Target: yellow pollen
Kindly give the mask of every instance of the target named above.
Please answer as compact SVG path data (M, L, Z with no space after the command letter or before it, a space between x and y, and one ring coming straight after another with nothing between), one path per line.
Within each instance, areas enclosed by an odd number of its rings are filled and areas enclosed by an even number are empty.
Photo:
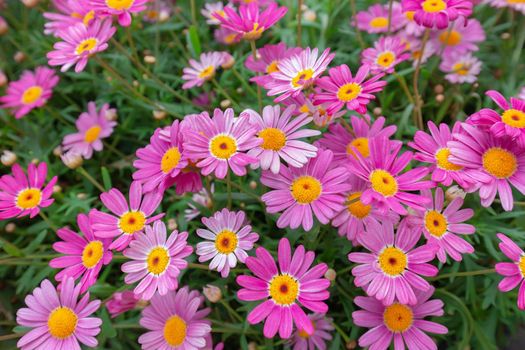
M271 298L276 304L281 305L290 305L294 303L296 299L299 294L299 283L296 279L291 276L287 274L280 274L272 278L269 285L269 293Z
M95 38L89 38L80 42L76 48L75 52L77 55L81 55L85 52L89 52L94 49L95 49L99 41Z
M511 177L516 172L517 168L517 160L514 154L506 150L499 147L491 147L483 154L482 159L483 168L490 174L497 178L502 179Z
M82 19L82 17L79 13L75 12L72 12L70 16L77 19Z
M463 167L452 163L449 161L450 153L451 155L450 149L445 147L440 149L435 153L435 157L437 165L440 169L451 171L458 171L462 169L463 169Z
M397 276L403 273L408 263L406 254L398 248L390 246L385 248L379 255L378 260L379 265L382 271L386 274L390 276Z
M400 333L407 331L411 327L413 320L413 314L412 310L408 306L397 303L395 303L385 308L383 315L383 319L384 323L389 330L393 332Z
M433 13L442 11L446 9L447 9L447 4L442 0L425 0L422 5L423 10L428 13Z
M220 134L211 139L210 144L210 151L213 156L219 159L228 159L234 155L237 151L237 143L235 139L231 136L223 134Z
M440 42L448 46L453 46L457 45L461 42L462 36L458 31L453 30L451 31L445 31L439 35L439 38Z
M525 4L525 0L507 0L507 3L510 4Z
M393 52L387 51L382 53L377 57L376 63L381 66L387 68L391 66L394 62L396 58Z
M525 255L522 255L520 259L518 264L519 266L520 271L523 277L525 278Z
M150 273L155 275L159 275L165 272L168 266L170 261L170 257L166 248L161 246L157 246L151 250L148 254L146 261L147 261L147 268Z
M265 29L264 26L259 27L259 25L258 23L254 23L253 28L250 32L246 32L243 36L244 39L249 41L253 41L258 39L261 37L262 33L264 30Z
M468 75L469 71L469 66L460 62L455 64L452 67L452 71L457 74L462 75Z
M280 71L279 70L278 65L278 61L274 60L267 66L266 71L268 74L272 73Z
M16 203L18 208L25 209L31 209L36 207L40 204L42 196L42 192L36 188L27 188L19 192L16 199Z
M95 125L90 128L85 132L84 137L85 142L91 143L98 139L100 133L102 129L101 128L99 125Z
M177 347L183 343L186 337L187 328L187 324L183 319L176 315L169 318L166 322L163 332L165 341L172 347Z
M420 59L418 58L420 57L422 53L421 50L416 50L412 52L412 56L414 60Z
M425 220L425 226L428 232L435 237L440 238L447 232L448 224L447 220L444 215L435 210L430 210L426 212L424 220Z
M291 81L293 87L303 87L307 86L310 81L311 80L314 73L314 71L310 68L306 69L298 72L296 76L292 79L292 83Z
M77 326L78 321L78 317L73 310L67 307L58 307L51 312L48 318L47 323L49 332L54 338L61 339L65 339L72 335L75 331Z
M405 14L405 16L408 20L413 21L414 19L415 11L407 11Z
M198 77L205 80L211 80L215 75L215 67L210 65L202 70L199 74Z
M264 140L260 147L266 150L270 150L277 151L281 150L286 144L286 136L284 132L278 128L274 128L270 127L262 130L259 132L258 136Z
M238 243L238 239L236 234L229 230L225 229L218 233L215 240L215 246L218 251L223 254L229 254L234 252L237 247Z
M349 143L346 148L346 153L355 157L357 157L356 156L352 147L353 147L365 158L369 157L370 152L369 147L369 143L368 138L362 137L358 137L360 138L356 138Z
M310 110L307 104L303 104L299 109L300 112L303 113L309 113L310 111Z
M166 174L170 172L173 169L179 164L181 158L181 154L178 148L179 147L170 147L164 154L161 160L161 164L160 164L162 172Z
M394 196L398 190L398 184L395 178L388 171L380 169L372 171L369 178L371 183L372 189L386 197Z
M503 113L501 117L503 122L508 125L512 127L519 128L525 128L525 112L519 110L513 109L508 109Z
M358 97L360 93L362 90L361 85L356 83L347 83L342 86L338 89L337 96L340 101L344 102L348 102L353 100Z
M87 268L92 268L97 265L100 260L102 259L104 251L103 247L103 243L97 240L91 242L84 247L82 254L82 261L83 265Z
M133 5L134 1L135 0L106 0L106 5L112 9L117 10L124 10L128 9Z
M306 331L302 329L300 330L299 330L298 334L301 338L306 339L308 339L312 336L306 332ZM312 325L314 329L314 331L316 326L315 322L311 321L312 323Z
M322 190L322 186L319 180L311 176L305 175L297 178L292 182L291 187L291 193L293 197L298 203L303 204L308 204L316 200L321 194Z
M95 15L95 14L94 10L90 10L83 18L83 24L86 26L88 26L90 22L94 19Z
M142 212L138 211L128 211L121 216L119 220L119 228L126 234L133 234L138 231L140 231L144 228L146 221L146 217Z
M366 205L362 203L360 199L362 192L355 192L348 195L347 200L348 204L347 205L347 210L355 217L359 219L363 219L369 215L372 209L371 205Z
M373 18L369 23L370 26L374 28L386 28L388 25L388 18L384 17L375 17L377 18Z
M35 85L30 87L25 90L22 96L21 101L23 104L31 104L36 102L41 96L43 92L43 88L39 86Z
M224 42L227 44L232 44L235 40L237 37L237 33L231 33L233 34L229 34L224 37Z

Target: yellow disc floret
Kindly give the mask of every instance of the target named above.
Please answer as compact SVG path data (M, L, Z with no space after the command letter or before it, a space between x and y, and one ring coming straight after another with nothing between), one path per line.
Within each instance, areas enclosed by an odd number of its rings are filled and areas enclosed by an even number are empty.
M488 173L497 178L502 179L511 177L516 171L518 163L515 155L509 151L499 147L493 147L484 152L482 157L482 161L483 167Z
M343 102L348 102L353 100L358 97L362 89L360 84L356 83L349 83L342 85L338 90L337 95L338 99Z
M218 252L225 254L229 254L234 252L237 247L238 243L238 239L237 234L230 230L226 229L218 233L215 239L215 246Z
M425 12L432 13L439 12L447 9L447 4L442 0L425 0L422 5L422 7Z
M82 261L83 265L87 268L92 268L97 265L102 258L104 253L103 243L101 241L95 240L86 245L83 250L82 255Z
M447 231L448 225L448 221L444 215L435 210L428 210L425 215L425 227L430 234L438 238L442 237Z
M39 189L35 188L28 188L19 192L16 198L16 204L18 208L25 209L31 209L36 207L40 204L42 197L42 193Z
M149 252L146 260L147 266L148 271L152 274L157 275L157 276L165 272L168 266L169 266L170 258L168 250L162 246L157 246Z
M298 203L303 204L308 204L316 200L321 194L322 190L322 186L319 180L311 176L304 175L297 178L292 182L291 189L291 193L293 197Z
M266 150L270 150L277 151L281 150L286 144L286 135L281 129L269 127L262 130L257 135L264 140L263 141L260 147Z
M172 347L177 347L181 345L184 341L186 337L187 329L187 324L183 319L176 315L169 318L166 322L163 331L165 341Z
M389 330L393 332L400 333L407 331L411 326L413 322L413 313L411 308L407 306L397 303L395 303L385 308L383 315L383 320L385 325Z
M503 113L501 117L503 122L508 125L515 128L525 128L525 112L519 110L513 109L508 109Z
M75 332L77 325L78 321L78 317L75 312L71 309L67 307L58 307L51 312L48 318L47 323L49 332L54 338L61 339L65 339L71 336Z
M299 283L296 279L291 276L287 274L283 274L275 276L271 279L269 286L269 292L270 296L276 304L281 305L290 305L294 303L299 293Z
M181 154L178 148L179 147L174 146L174 147L169 148L164 154L161 160L161 168L162 172L166 174L168 173L175 168L176 168L179 163L181 158Z
M436 163L439 168L444 170L453 171L458 171L464 168L449 161L450 153L451 155L450 149L445 147L438 150L435 154Z
M122 231L126 234L132 234L143 229L146 222L146 218L144 214L140 211L130 211L125 213L120 217L119 222L119 226Z
M392 247L385 247L378 257L378 262L379 266L384 273L390 276L397 276L403 273L408 263L407 255L403 251L398 248L390 246Z
M235 139L230 135L220 134L211 139L210 144L210 151L213 156L219 159L224 159L224 160L228 159L234 155L237 151L237 143Z
M371 172L369 179L373 190L381 194L386 197L394 196L398 190L398 185L397 180L393 177L391 173L385 170L378 169Z
M360 199L362 192L355 192L348 195L347 200L348 204L347 205L347 209L350 214L359 219L363 219L369 215L372 209L372 206L363 204Z

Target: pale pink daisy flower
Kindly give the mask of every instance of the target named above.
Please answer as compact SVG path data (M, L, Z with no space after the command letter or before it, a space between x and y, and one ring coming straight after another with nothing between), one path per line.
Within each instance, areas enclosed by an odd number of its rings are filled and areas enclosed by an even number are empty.
M50 66L62 66L60 71L64 72L74 65L77 73L83 71L90 57L99 52L106 50L108 46L107 42L114 35L116 28L112 26L111 20L106 19L95 19L91 25L87 27L82 24L76 24L59 33L60 38L64 41L57 42L53 46L54 50L47 54L48 62Z
M279 105L264 107L262 116L253 110L246 110L240 114L245 114L249 115L250 121L256 128L258 137L263 141L260 145L249 150L247 154L258 159L259 163L252 164L252 168L256 169L260 166L262 170L271 170L274 174L278 174L281 166L281 159L285 161L289 165L299 168L308 162L308 159L316 156L318 148L300 139L316 136L321 134L319 130L305 129L300 129L308 124L314 119L305 113L292 118L296 106L289 106L282 113Z
M516 98L523 100L525 100L525 86L523 86L518 94Z
M322 277L328 268L325 263L318 264L311 268L315 255L313 251L308 251L301 245L292 253L288 239L283 238L279 241L278 254L279 270L272 255L263 247L256 248L256 257L248 257L245 263L255 276L243 275L238 276L236 280L242 288L237 293L238 298L243 301L263 301L248 314L247 320L251 325L256 324L266 319L263 332L265 337L272 338L278 333L281 338L286 339L291 336L294 322L296 327L311 335L315 332L313 324L300 306L317 313L324 313L328 312L328 305L323 301L329 299L329 291L330 281Z
M241 39L236 32L224 27L220 27L214 30L214 37L218 42L223 44L226 45L234 45L241 41Z
M100 198L105 207L109 209L112 214L107 213L92 209L89 214L96 237L105 238L119 237L112 242L109 248L120 251L126 248L130 242L134 239L135 233L143 232L145 226L163 217L164 213L155 216L151 216L160 204L162 200L162 194L156 191L143 195L142 185L137 182L133 182L130 187L129 192L129 205L124 196L118 189L113 188L108 191L101 194Z
M355 24L359 30L368 32L369 33L387 33L389 28L389 4L373 4L365 11L359 11L356 15ZM404 26L406 20L401 10L401 5L397 2L392 2L392 8L390 30L391 32L395 32Z
M406 51L406 45L397 37L382 37L374 43L374 47L365 49L362 53L362 63L370 66L372 73L381 73L379 72L393 73L396 65L408 59L410 56Z
M200 308L204 303L204 299L198 291L191 290L186 286L176 292L170 293L163 296L156 294L152 299L150 305L143 310L140 321L140 325L148 330L148 332L140 336L138 340L143 350L166 350L170 349L191 350L202 349L206 344L206 339L211 331L211 322L205 318L210 312L211 308Z
M206 23L213 25L218 25L222 22L213 15L217 14L221 16L226 17L226 15L224 11L224 5L223 3L219 1L220 2L210 3L205 3L203 8L201 9L201 13L205 18L206 16Z
M250 80L255 82L259 85L263 86L272 79L270 74L279 71L278 65L280 61L300 53L302 49L298 47L288 48L285 43L281 42L275 45L268 44L257 50L257 60L251 55L245 60L245 66L253 72L264 73L265 75L252 77Z
M392 223L386 222L382 224L371 222L367 227L367 231L358 237L359 243L371 253L353 252L348 255L348 259L358 265L352 269L352 273L355 277L354 284L364 289L369 296L374 296L385 305L391 305L396 300L403 304L417 304L415 290L428 291L432 286L419 275L430 277L437 275L439 270L428 262L435 258L435 246L426 245L415 248L421 235L419 231L411 228L406 225L400 225L395 235Z
M207 241L197 243L196 252L199 257L199 262L204 262L210 260L209 270L216 270L221 273L222 278L226 278L229 274L231 268L235 268L238 260L243 264L248 256L247 252L251 250L258 239L259 235L252 231L252 227L246 223L246 217L244 211L233 212L225 208L221 211L215 212L213 216L208 218L202 218L202 223L208 228L204 229L197 229L197 235Z
M498 233L497 236L500 240L499 247L503 254L513 261L512 263L508 262L500 262L495 265L496 272L504 277L498 285L499 290L503 292L507 292L515 288L520 285L518 293L517 304L519 309L525 310L525 252L513 241L502 233Z
M90 293L86 293L79 301L81 285L74 285L74 278L67 278L63 283L59 293L48 279L44 280L25 300L27 307L17 310L17 323L21 326L31 328L17 343L17 347L22 350L47 349L57 349L80 350L80 343L90 348L96 348L98 344L96 337L100 332L102 321L99 317L89 317L100 307L100 300L89 301Z
M149 0L88 0L88 3L91 7L97 14L104 15L108 15L117 16L118 22L121 26L130 26L132 19L131 14L140 12L146 10L146 5Z
M289 342L293 350L326 350L326 343L332 340L331 332L335 329L331 318L319 313L315 313L307 315L312 323L314 330L313 334L308 334L304 329L296 329L293 334Z
M106 307L112 318L114 318L123 313L130 310L134 309L139 303L141 299L135 293L131 291L125 291L121 292L115 292L111 297L106 303Z
M406 24L402 31L403 32L410 36L415 36L419 37L420 36L424 33L425 29L426 28L422 26L415 22L414 18L415 12L416 11L403 11L406 20L405 21Z
M428 41L425 45L424 51L422 53L422 38L410 36L405 37L399 36L401 40L406 46L406 47L409 52L413 67L417 66L419 60L421 64L427 62L430 57L439 52L440 46L436 45L434 41Z
M189 222L197 217L201 214L201 207L203 208L212 209L213 205L212 198L214 191L214 184L212 183L210 187L210 192L207 188L203 188L198 192L193 195L191 200L194 203L188 202L188 207L184 211L184 219Z
M142 17L144 21L152 23L161 22L165 22L170 19L173 11L173 3L169 0L154 0L150 1L146 4L146 8L143 13Z
M443 29L447 27L449 23L454 21L459 17L466 18L472 14L473 4L471 0L403 0L401 1L403 12L414 11L414 18L415 22L422 26L432 29L432 28Z
M32 218L40 212L40 209L50 206L55 201L51 196L53 192L53 187L57 181L56 175L50 180L43 189L47 174L47 165L44 161L37 166L31 162L28 166L26 175L19 164L14 164L11 168L12 175L7 174L0 177L0 220L5 220L11 218L20 217L28 215Z
M434 42L434 46L439 48L443 47L440 51L444 56L452 53L465 53L475 51L479 49L477 44L484 41L486 37L483 28L480 23L480 22L475 19L469 19L461 18L450 24L449 27L440 31L432 32L431 41Z
M6 91L6 95L0 97L0 108L7 108L11 109L16 119L20 119L27 114L33 109L38 108L46 104L52 95L53 89L59 82L59 78L53 70L43 66L39 66L33 71L24 71L19 80L10 82Z
M53 6L61 13L49 12L44 12L42 16L48 20L44 26L44 33L48 35L50 34L57 36L62 31L67 30L68 27L73 26L80 23L86 26L90 25L95 17L95 11L88 5L85 2L72 0L52 0Z
M523 3L519 0L483 0L482 2L488 4L493 7L500 8L509 8L515 11L518 11L525 15L525 4Z
M446 72L445 79L452 83L458 84L465 83L472 83L477 81L477 77L481 70L482 62L470 53L454 53L443 56L443 59L439 67L441 71Z
M295 114L298 115L305 113L312 117L315 125L319 127L324 127L332 123L346 114L346 110L341 110L337 112L333 113L328 113L327 109L329 104L314 105L312 101L313 94L306 98L302 93L294 97L290 97L282 101L282 104L287 106L294 105L296 106Z
M183 89L189 89L195 86L202 86L207 81L211 80L215 77L217 69L220 68L224 61L224 57L223 52L212 51L214 52L201 53L199 62L193 59L189 60L190 67L185 67L183 71L182 79L187 81L182 86Z

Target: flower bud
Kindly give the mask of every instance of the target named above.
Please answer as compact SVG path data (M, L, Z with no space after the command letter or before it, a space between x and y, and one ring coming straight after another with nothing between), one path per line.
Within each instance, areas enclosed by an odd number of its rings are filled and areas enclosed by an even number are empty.
M306 10L303 15L303 19L310 22L314 22L315 21L317 16L316 17L316 12L312 10Z
M251 341L248 345L248 350L257 350L257 343L256 343L252 341L252 343Z
M440 103L444 101L445 97L443 94L438 94L437 96L436 94L435 100L436 98L436 102Z
M58 146L53 149L53 153L56 157L60 157L62 154L62 147L60 146Z
M110 121L116 121L118 117L118 115L116 109L112 108L111 108L106 111L105 118Z
M3 165L8 166L8 167L13 165L17 160L17 156L15 153L8 150L4 150L1 156L0 155L0 160Z
M139 87L140 85L138 81L137 80L133 80L132 85L135 87Z
M357 346L357 342L354 340L352 340L347 343L346 344L346 349L348 350L352 350L356 348Z
M165 22L169 20L170 19L170 15L169 11L165 10L161 10L159 13L158 17L158 21L161 22Z
M225 109L231 106L231 101L229 99L225 99L220 102L220 105L222 109Z
M152 55L148 55L144 56L144 62L149 64L153 64L156 63L156 57Z
M78 153L69 151L62 155L61 154L61 159L66 166L71 169L75 169L79 167L83 164L83 160L82 156Z
M7 223L5 227L5 232L8 233L13 233L16 229L17 228L15 223L9 222L11 223Z
M330 281L334 281L336 278L337 274L335 270L330 268L325 272L324 277Z
M59 193L62 192L62 187L59 185L54 185L52 191L53 189L53 194Z
M178 225L175 219L173 218L169 218L167 224L169 230L172 231L176 230L178 227Z
M5 86L8 82L8 79L4 72L1 69L0 71L0 87L1 87Z
M22 2L25 6L29 8L33 8L37 6L40 2L40 0L22 0Z
M445 195L446 198L448 202L452 201L454 199L459 197L463 199L466 197L466 192L457 185L455 185L450 187L446 190Z
M167 113L165 111L161 110L155 110L154 109L153 114L154 119L159 120L160 120L164 119L167 115Z
M379 107L375 107L373 110L373 114L376 116L381 116L382 112L382 109Z
M83 200L87 198L87 194L85 193L81 193L83 192L79 193L76 195L77 199Z
M0 16L0 36L3 35L7 32L9 28L8 24L3 17Z
M226 52L223 52L223 60L221 66L224 69L228 69L232 68L235 63L235 58L230 54Z
M35 158L34 157L31 161L31 163L35 164L36 165L40 162L39 159Z
M511 38L511 34L507 32L505 32L501 34L501 39L506 40L510 39Z
M249 187L253 190L255 190L257 187L257 182L252 180L251 182L250 180Z
M434 92L437 94L441 94L444 92L444 88L443 85L439 84L434 87Z
M20 63L24 61L26 59L26 55L23 52L19 51L17 52L16 52L13 58L16 63Z
M208 285L203 288L203 293L208 300L212 303L216 303L222 299L222 293L220 288L216 286L207 284Z

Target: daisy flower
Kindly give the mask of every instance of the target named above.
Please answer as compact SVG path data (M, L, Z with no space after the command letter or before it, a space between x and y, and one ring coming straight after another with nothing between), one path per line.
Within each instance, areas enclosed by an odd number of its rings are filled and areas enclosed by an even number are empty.
M215 3L205 3L203 9L201 9L201 14L207 19L206 22L207 23L211 25L219 25L221 22L213 15L216 14L220 16L226 16L225 12L224 11L224 6L222 2L217 2Z
M401 2L403 12L414 11L414 21L420 25L431 29L433 28L442 29L447 28L450 22L455 21L458 17L462 17L466 18L472 14L473 2L469 0L402 0Z
M511 184L521 193L525 195L525 151L509 138L495 138L492 134L483 131L470 124L462 123L462 128L465 132L456 136L454 141L447 142L451 152L450 161L458 165L473 170L468 173L475 185L469 192L479 189L482 206L487 207L491 205L498 193L504 210L510 211L514 206Z
M448 55L452 53L465 53L479 50L477 43L485 41L485 33L479 21L475 19L469 19L461 18L450 24L449 28L439 31L433 32L431 38L434 43L434 46L442 48L442 55Z
M204 299L198 291L191 290L186 286L176 292L166 294L164 296L157 294L152 298L150 305L143 310L140 325L148 330L148 332L140 336L138 341L141 345L143 350L166 349L182 349L180 350L201 349L206 345L206 337L211 333L211 322L204 318L212 311L208 308L199 308L204 304Z
M187 268L188 264L184 259L192 253L193 248L187 244L188 232L183 232L179 233L175 230L167 238L166 227L162 221L155 221L153 226L147 225L144 232L139 232L135 234L135 239L129 243L129 247L123 251L123 255L131 260L122 265L122 272L126 273L125 280L125 284L132 284L140 280L133 292L142 299L146 300L150 300L157 291L159 295L164 295L178 287L178 277L182 269Z
M429 58L436 54L440 51L441 45L437 45L434 41L427 41L424 48L424 51L422 51L423 47L422 46L422 38L409 36L405 37L399 36L409 52L412 64L415 68L420 60L420 64L427 62Z
M47 174L47 164L43 162L37 166L31 162L28 166L26 175L19 164L14 164L11 169L13 175L3 175L0 179L0 220L5 220L11 218L20 217L28 215L32 218L40 212L40 209L50 206L55 201L51 196L53 191L53 187L57 181L57 176L53 177L43 189L43 187Z
M61 13L49 12L44 12L42 16L48 20L44 26L44 33L50 35L59 36L59 33L65 30L69 27L80 23L86 26L90 25L95 17L95 11L84 2L72 0L52 0L53 6Z
M286 44L282 42L275 45L268 44L257 50L257 60L251 55L245 60L245 67L254 72L262 73L266 74L264 75L253 77L250 80L255 82L259 85L263 86L272 79L270 74L279 71L278 64L283 60L292 56L297 55L303 50L299 47L287 48Z
M92 209L89 214L92 221L92 226L96 237L105 238L119 237L111 243L109 249L123 250L134 239L135 233L143 232L145 226L161 218L165 214L160 214L155 216L151 216L160 204L162 197L161 193L155 191L143 195L143 190L141 184L137 182L133 182L130 187L129 194L129 205L124 196L118 189L113 188L108 191L101 194L100 198L105 207L109 209L112 214L107 213Z
M62 281L68 277L73 277L76 281L80 276L81 293L87 292L88 288L95 284L102 266L109 264L112 258L112 254L108 249L110 241L96 238L91 227L88 216L84 214L77 214L77 223L83 236L66 227L57 230L57 234L63 241L52 244L54 250L65 255L51 260L49 266L56 269L64 268L54 277L58 281Z
M352 313L353 322L359 327L372 328L359 338L359 346L377 350L388 350L393 340L395 349L404 349L405 345L410 350L418 350L422 349L437 350L437 345L425 332L436 334L445 334L449 332L445 326L423 319L429 316L440 316L444 314L442 301L438 299L429 300L435 289L431 287L425 292L416 291L417 301L416 305L409 305L402 303L396 303L386 306L373 297L356 296L354 300L355 304L363 309Z
M508 262L500 262L495 265L496 272L504 277L498 286L500 291L507 292L515 288L519 285L517 304L519 309L525 310L525 252L514 242L502 233L498 233L497 236L500 239L499 248L507 257L513 261L512 263Z
M330 333L335 329L331 318L324 316L326 315L314 313L315 314L309 314L308 317L312 323L314 331L311 335L301 329L296 329L292 335L291 341L289 342L293 350L305 350L326 349L326 342L331 341L333 337Z
M223 112L219 108L215 109L213 118L209 117L208 113L204 112L199 115L195 120L195 125L187 131L190 133L186 142L185 147L188 152L188 156L192 159L199 159L197 165L204 176L214 173L217 178L224 179L230 167L236 176L244 176L246 173L246 166L257 162L257 159L243 152L258 146L262 140L255 137L257 130L250 124L249 117L245 114L235 119L233 109L230 108Z
M217 270L224 279L229 275L230 269L237 265L237 259L243 264L248 256L247 251L250 251L259 237L258 233L252 232L252 227L246 224L245 214L243 211L235 212L230 211L225 208L221 211L215 213L211 218L202 218L202 222L208 229L197 229L197 235L207 241L197 243L196 252L199 257L199 262L204 262L210 260L209 270Z
M319 127L324 127L332 123L339 118L346 114L346 110L339 111L334 113L328 113L327 110L328 105L326 104L314 105L312 101L313 97L313 94L306 98L304 94L300 94L294 97L290 97L282 101L282 104L286 106L295 105L296 109L294 112L295 115L306 113L313 118L314 124Z
M416 23L414 19L415 11L402 11L405 17L405 26L402 31L404 33L410 36L420 36L424 33L425 29L422 25L421 27L418 23Z
M185 67L183 71L182 79L187 81L182 86L183 89L189 89L195 86L202 86L207 81L212 80L215 76L217 69L220 68L224 61L224 56L223 52L212 51L214 52L201 53L199 62L193 59L189 60L190 67Z
M0 97L0 108L10 108L14 114L15 118L19 119L26 115L33 109L45 105L52 95L53 89L59 82L59 78L53 70L43 66L38 66L34 72L28 71L23 72L19 80L10 82L7 88L6 95Z
M393 73L396 65L408 59L410 56L406 51L406 45L397 37L382 37L374 43L374 47L365 49L362 53L362 64L369 65L373 74L381 73L379 72Z
M258 136L263 142L258 146L249 150L247 154L257 158L259 162L252 165L254 169L260 166L262 170L271 170L274 174L278 174L281 166L281 159L285 160L289 165L299 168L308 162L308 159L316 156L317 152L317 147L299 139L320 135L321 131L308 129L299 129L307 125L314 119L305 113L292 118L296 106L289 106L281 114L280 105L264 107L262 117L256 112L252 110L246 110L240 115L248 114L251 122L256 128Z
M520 91L517 96L518 99L525 100L525 86L523 86Z
M226 28L220 27L214 30L214 38L220 43L226 45L233 45L239 42L240 42L241 38L238 37L237 32L231 30Z
M354 110L361 114L366 114L368 103L376 97L372 94L381 91L387 82L378 80L385 74L377 74L366 80L371 67L362 64L354 78L351 71L347 65L343 64L329 70L329 76L318 79L317 85L323 91L314 94L313 103L317 105L325 103L328 105L327 112L334 113L344 108L350 110Z
M27 296L25 300L28 307L17 310L17 322L20 326L33 328L17 342L17 347L22 350L43 349L80 349L80 343L90 348L96 348L98 344L96 337L100 332L101 319L97 317L89 317L100 307L100 300L89 301L89 293L87 293L79 300L81 285L74 285L74 278L67 278L62 284L59 293L48 279L44 280L39 287L35 288L32 294Z
M198 205L199 207L188 201L188 207L184 211L184 216L185 220L189 222L197 217L201 214L200 207L207 208L211 210L213 206L212 197L214 190L214 184L212 183L210 187L210 192L206 188L202 188L198 193L193 194L191 201Z
M482 3L484 3L488 4L493 7L498 8L509 8L515 11L518 11L525 15L525 4L521 2L518 0L482 0Z
M290 97L294 97L300 94L304 90L312 86L316 80L326 69L328 65L336 55L330 53L330 49L324 50L322 54L318 58L318 49L314 48L313 50L308 47L299 54L294 55L286 59L281 60L277 65L278 71L271 73L271 79L265 84L265 88L270 90L266 93L270 96L280 95L273 101L280 102Z
M132 20L131 13L137 13L146 10L146 5L149 0L87 0L92 9L96 11L96 13L103 15L110 15L117 16L118 22L121 26L129 26Z
M60 38L64 41L54 43L53 50L47 54L48 62L50 66L62 66L60 71L64 72L74 65L77 73L83 71L90 57L99 52L106 50L108 46L107 42L114 35L116 28L112 26L111 21L106 19L103 20L95 19L91 26L87 27L82 24L76 24L59 33Z
M315 252L305 250L302 244L292 253L288 239L283 238L279 241L278 250L279 269L270 253L263 246L256 249L256 257L248 257L245 263L255 276L243 275L237 277L236 281L242 288L237 293L238 298L243 301L251 301L264 300L249 313L247 319L250 324L256 324L266 319L263 332L265 337L272 338L278 331L281 338L286 339L291 336L294 322L297 328L310 335L314 334L315 330L311 321L300 306L315 312L326 313L329 307L323 301L329 299L329 291L330 281L322 277L329 267L323 263L310 267L315 257Z
M465 83L472 83L477 81L477 77L481 70L482 62L470 53L452 53L454 54L445 55L439 67L441 71L446 72L445 79L452 83L458 84Z
M109 109L108 103L104 104L98 112L95 102L88 102L88 111L82 113L76 121L76 125L78 132L76 133L66 135L63 140L63 147L64 151L70 151L82 155L85 159L89 159L92 157L93 151L101 151L103 148L103 143L102 139L109 137L113 132L113 130L117 123L113 121L108 120L107 113L115 113L116 109Z
M374 4L365 11L361 11L356 14L355 24L359 30L368 32L369 33L384 33L388 32L389 22L389 5ZM402 13L400 4L397 2L393 2L392 7L390 31L394 32L402 28L406 21L405 17Z
M112 318L114 318L121 314L125 312L133 309L137 306L141 299L135 293L131 291L124 291L122 292L115 292L107 302L106 307Z
M438 269L427 262L433 260L435 255L435 247L428 245L421 246L414 249L420 237L420 232L412 229L406 225L400 225L395 236L393 224L385 221L382 225L371 221L366 232L358 236L359 243L371 253L354 252L348 255L349 261L360 264L352 269L352 273L355 277L354 284L364 289L369 296L374 296L385 305L390 305L396 300L403 304L417 304L415 290L428 291L432 286L419 275L430 277L437 275Z

